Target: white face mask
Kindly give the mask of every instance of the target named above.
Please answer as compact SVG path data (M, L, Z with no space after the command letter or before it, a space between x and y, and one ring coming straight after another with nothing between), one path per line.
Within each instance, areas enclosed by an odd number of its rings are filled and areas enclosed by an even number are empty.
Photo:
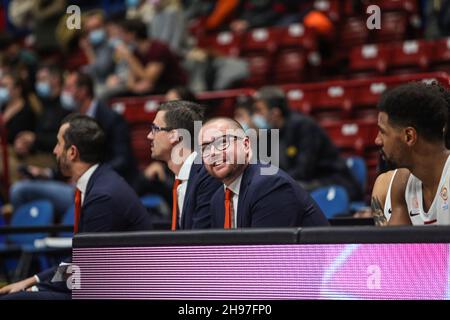
M2 105L6 103L10 100L10 93L8 89L9 88L4 87L0 87L0 105Z
M60 100L61 104L63 108L69 110L73 110L77 109L77 104L73 96L70 92L64 91L61 93Z

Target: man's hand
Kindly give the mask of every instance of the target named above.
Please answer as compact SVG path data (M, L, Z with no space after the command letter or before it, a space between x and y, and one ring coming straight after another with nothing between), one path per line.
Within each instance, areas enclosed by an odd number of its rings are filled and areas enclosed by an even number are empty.
M151 180L155 180L164 181L166 180L166 175L164 169L164 165L159 162L153 162L145 169L144 173L147 178Z
M21 131L17 136L14 142L14 150L17 156L25 156L29 154L34 143L36 139L36 134L30 131Z
M0 294L8 294L23 291L37 283L36 279L34 276L24 280L8 285L0 289Z
M129 49L124 43L121 43L117 45L115 51L115 57L117 57L119 59L127 60L131 57L132 53Z

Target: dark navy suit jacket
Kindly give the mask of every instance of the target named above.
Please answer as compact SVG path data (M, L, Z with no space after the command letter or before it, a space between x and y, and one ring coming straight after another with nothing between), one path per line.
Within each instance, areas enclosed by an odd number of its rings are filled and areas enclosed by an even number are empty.
M79 230L80 233L89 232L111 232L151 230L152 226L150 215L143 206L140 200L125 180L107 165L103 164L98 167L89 179L81 211ZM50 281L57 267L43 271L37 275L42 282Z
M249 164L245 170L242 177L239 193L237 211L237 228L262 227L268 228L275 227L320 226L328 225L328 221L318 206L305 190L301 188L299 184L283 171L280 168L277 173L273 175L261 175L260 168L267 167L259 164ZM223 228L225 211L224 206L224 190L223 186L214 195L211 201L212 228Z
M222 183L208 174L203 164L199 164L193 163L191 168L187 187L184 200L182 214L180 224L180 229L202 229L211 228L210 203L212 197L217 190L222 187Z

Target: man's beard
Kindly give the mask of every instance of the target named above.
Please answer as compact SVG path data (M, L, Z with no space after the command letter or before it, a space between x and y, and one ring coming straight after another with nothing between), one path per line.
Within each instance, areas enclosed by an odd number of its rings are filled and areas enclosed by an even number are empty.
M65 165L61 158L57 158L57 164L58 172L62 177L66 178L70 178L68 167L69 166Z
M398 169L399 167L397 163L392 159L388 157L382 149L380 151L382 158L385 162L386 168L387 170L391 170Z

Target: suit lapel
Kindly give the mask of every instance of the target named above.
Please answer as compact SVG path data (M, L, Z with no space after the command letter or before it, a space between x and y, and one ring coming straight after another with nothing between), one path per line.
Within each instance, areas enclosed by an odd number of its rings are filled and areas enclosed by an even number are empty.
M244 216L243 211L244 209L243 204L247 195L249 189L248 185L249 186L252 180L252 176L254 175L255 165L248 165L243 174L239 191L238 205L237 208L238 213L237 220L238 228L240 228L243 224L243 218Z
M199 171L201 170L202 166L201 164L197 164L193 163L190 171L189 178L184 199L182 211L183 212L180 223L180 225L184 230L186 227L186 221L190 221L187 219L191 219L190 214L191 212L187 210L191 204L193 197L191 197L191 195L193 188L197 183L197 181L199 177Z

